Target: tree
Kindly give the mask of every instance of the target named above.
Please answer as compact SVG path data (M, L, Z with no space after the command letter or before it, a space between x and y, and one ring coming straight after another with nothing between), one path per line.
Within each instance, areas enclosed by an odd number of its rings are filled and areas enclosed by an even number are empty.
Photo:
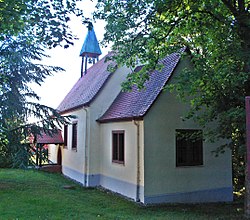
M30 162L30 148L28 141L30 134L38 134L42 131L50 134L57 130L57 127L68 122L68 117L63 117L58 114L56 110L44 105L38 104L39 97L30 89L30 83L34 83L41 84L45 78L57 72L63 70L59 67L49 66L42 64L42 58L47 57L44 50L59 46L66 48L73 44L74 37L69 28L70 15L74 14L78 16L82 16L82 11L78 9L76 4L78 0L69 0L65 1L57 0L52 1L40 0L15 0L11 1L7 0L0 1L0 161L9 166L26 167ZM34 117L39 121L34 124L27 124L27 117Z
M78 8L76 3L81 0L69 0L65 1L57 0L52 1L42 0L2 0L0 3L0 39L3 40L8 36L15 36L21 33L24 33L30 37L34 41L38 42L46 48L51 47L55 47L62 44L66 47L73 44L73 40L76 39L72 34L68 25L71 15L83 16L83 11Z
M235 183L242 182L246 143L244 99L246 95L250 95L250 0L200 0L196 1L180 0L144 0L140 1L130 0L126 1L116 0L108 0L104 1L98 1L96 13L97 18L103 19L107 22L104 43L113 42L113 49L118 52L115 58L118 63L134 67L138 59L147 65L139 72L128 75L128 79L124 87L129 88L136 83L140 89L148 78L148 71L157 67L158 60L170 52L175 51L179 48L187 47L192 58L193 71L185 70L178 79L178 83L170 86L178 95L182 99L190 102L192 108L186 116L198 122L206 131L206 138L212 141L220 139L230 139L229 143L218 148L216 154L223 153L226 147L231 148L233 153L234 177ZM210 129L208 125L216 121L217 127ZM250 207L245 212L250 217Z

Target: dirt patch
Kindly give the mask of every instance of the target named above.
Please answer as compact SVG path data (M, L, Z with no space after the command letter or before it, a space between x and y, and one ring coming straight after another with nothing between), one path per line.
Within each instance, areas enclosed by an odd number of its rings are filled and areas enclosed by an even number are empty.
M76 189L76 187L72 185L65 185L64 184L63 189L68 189L72 190Z
M0 190L2 190L12 188L12 184L10 183L0 183Z

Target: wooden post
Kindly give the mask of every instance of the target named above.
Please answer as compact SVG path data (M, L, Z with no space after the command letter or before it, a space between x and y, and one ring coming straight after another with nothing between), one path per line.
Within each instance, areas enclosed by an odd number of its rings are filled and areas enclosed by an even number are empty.
M36 143L35 147L36 145L36 166L38 166L38 144Z
M246 190L245 201L245 213L246 217L250 218L250 96L249 96L245 98L246 117L246 148L247 146L246 153L246 160L245 185Z
M43 166L42 165L42 149L43 145L41 144L39 144L39 167Z
M84 75L88 74L87 73L87 66L88 58L88 54L86 54L85 59L85 68Z
M84 61L84 57L82 57L81 68L81 77L82 77L84 73L83 69Z

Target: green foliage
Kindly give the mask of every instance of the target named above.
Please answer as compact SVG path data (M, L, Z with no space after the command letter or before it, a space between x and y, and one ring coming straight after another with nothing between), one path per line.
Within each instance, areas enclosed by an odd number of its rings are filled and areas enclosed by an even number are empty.
M30 134L35 135L42 133L42 131L50 134L57 130L63 124L68 123L69 117L63 117L54 109L44 105L38 104L39 98L30 87L31 83L35 83L41 85L46 77L63 70L62 68L42 64L42 59L47 56L44 50L59 46L63 46L66 48L73 44L74 37L71 32L68 26L70 19L70 15L82 16L82 11L78 9L76 4L78 0L69 0L65 1L57 0L53 1L39 0L21 0L16 1L2 0L0 2L0 167L26 167L32 163L29 141ZM27 119L30 117L36 118L37 123L31 124L27 124Z
M83 11L78 8L76 4L80 0L69 0L65 1L57 0L50 1L42 0L1 0L0 5L0 39L3 40L8 36L16 36L21 33L25 33L30 36L32 40L44 45L51 47L55 47L59 45L63 45L65 47L72 45L75 38L72 34L68 25L71 15L74 14L77 16L83 16Z
M12 167L12 159L11 154L12 156L12 151L14 151L14 149L12 148L8 148L7 146L7 142L8 144L6 136L3 135L6 135L2 132L0 132L0 137L1 135L0 142L0 168L4 168L5 167L9 168Z
M188 48L186 55L190 58L192 65L191 69L184 71L178 79L176 84L166 88L177 92L181 99L191 104L191 110L187 115L187 119L192 118L205 129L206 140L214 141L221 139L229 139L228 144L221 146L216 153L224 152L226 146L233 150L234 170L235 177L244 179L242 169L244 165L245 143L245 112L244 97L250 94L250 3L246 0L238 0L234 1L226 0L200 0L196 1L178 0L174 1L168 0L146 0L140 1L130 0L126 1L114 0L101 1L97 3L96 17L103 19L107 22L104 43L113 42L113 49L118 52L114 58L120 63L132 67L137 65L138 60L147 64L142 71L129 75L124 87L127 89L136 83L140 89L148 78L148 72L152 69L159 68L157 64L158 60L170 53L184 47Z
M58 67L44 65L36 62L40 62L42 57L46 56L43 50L38 43L34 43L31 38L22 35L10 38L1 43L0 58L0 79L1 83L0 98L0 108L1 112L0 119L0 123L1 135L6 137L5 141L0 143L3 145L2 149L7 149L3 154L8 154L8 160L4 162L9 166L10 161L16 161L12 165L16 167L18 163L22 167L26 166L30 164L29 156L30 152L26 144L28 140L25 140L32 134L39 134L41 130L46 132L52 129L56 130L62 123L65 123L67 118L60 116L57 111L51 108L37 103L39 98L29 87L30 83L35 83L40 85L46 77L51 75L51 74L63 70ZM27 124L27 119L30 117L34 117L39 121L35 124L31 125Z

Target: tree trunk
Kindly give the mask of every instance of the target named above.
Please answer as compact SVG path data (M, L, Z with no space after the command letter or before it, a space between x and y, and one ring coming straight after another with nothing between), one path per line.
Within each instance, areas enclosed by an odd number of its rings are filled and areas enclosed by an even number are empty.
M246 89L246 101L246 145L247 149L246 162L245 183L246 192L245 197L245 216L250 219L250 96L250 78L247 82L245 89ZM250 25L250 18L249 13L245 12L238 20L239 24L239 35L241 39L242 51L243 58L244 62L244 70L243 70L246 74L250 73Z
M240 38L241 42L242 55L244 63L244 72L249 73L250 71L250 14L247 12L245 12L243 13L237 17L238 27L238 34ZM249 93L248 95L250 95Z
M246 105L246 139L247 145L246 143L247 148L246 163L246 167L245 184L246 191L245 198L245 216L248 218L250 218L250 97L248 96L245 101Z

